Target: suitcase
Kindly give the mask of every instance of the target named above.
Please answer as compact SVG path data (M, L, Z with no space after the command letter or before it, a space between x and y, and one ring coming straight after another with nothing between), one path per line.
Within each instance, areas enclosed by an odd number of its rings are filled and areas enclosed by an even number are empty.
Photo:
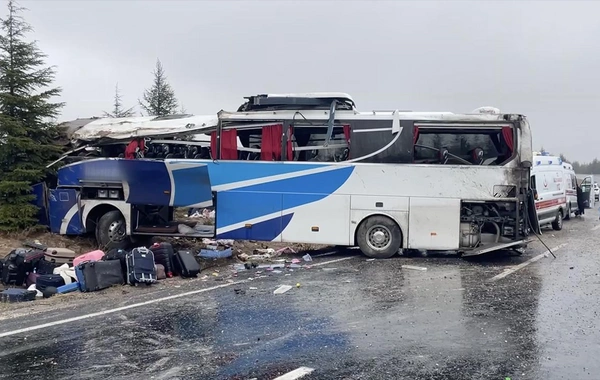
M64 280L60 275L48 274L46 275L38 275L36 282L36 289L43 293L48 287L57 288L66 284Z
M73 251L66 248L48 248L45 252L45 256L46 260L51 262L57 264L61 265L66 263L72 265L74 258L78 255Z
M125 258L127 253L128 252L122 249L111 249L103 258L102 260L106 261L115 260L120 262L122 270L123 278L126 279L127 277L126 259Z
M149 285L157 281L156 274L156 270L153 252L145 247L139 247L134 249L126 255L127 275L127 283L131 285L142 283Z
M200 271L200 266L191 251L178 251L175 255L175 266L178 273L183 277L196 277Z
M74 291L79 290L79 283L75 282L61 286L57 288L57 293L62 294L69 293Z
M12 288L4 290L0 294L0 302L23 302L36 300L35 299L37 292L35 291L31 291L24 289L20 289Z
M165 242L153 244L150 248L154 255L154 259L156 264L162 264L164 267L166 276L171 277L173 276L173 262L174 250L172 244Z
M53 274L54 269L58 266L56 264L45 259L45 257L37 263L36 272L36 273L41 275L48 274Z
M101 290L116 285L123 285L124 281L123 275L120 262L116 260L110 260L106 261L91 261L82 263L75 267L76 274L79 285L79 289L83 292L88 292Z
M26 277L26 273L23 268L17 266L14 260L15 256L9 254L3 263L0 281L5 285L22 286L24 282Z
M16 256L14 262L15 260L16 265L26 272L31 272L45 256L44 251L33 249L22 248L18 248L12 251L11 254L14 252Z
M40 274L33 272L32 272L28 274L28 275L25 282L26 283L26 287L29 288L31 285L36 284L37 279L40 275Z
M99 250L95 250L95 251L88 252L73 259L73 266L77 266L82 263L84 262L91 261L100 261L105 255L104 251Z
M161 264L155 264L156 270L156 274L157 280L165 279L167 278L165 270L165 267Z

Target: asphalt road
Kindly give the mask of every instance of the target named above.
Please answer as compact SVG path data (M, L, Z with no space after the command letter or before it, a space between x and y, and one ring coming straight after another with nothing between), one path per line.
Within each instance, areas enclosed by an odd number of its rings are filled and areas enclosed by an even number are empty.
M30 308L25 312L0 312L0 379L273 379L301 367L308 367L306 379L579 379L600 379L600 331L598 327L600 276L598 253L600 226L597 212L589 210L585 220L577 219L565 222L563 231L546 230L542 238L550 248L556 248L556 258L540 256L547 250L539 243L532 244L521 257L500 253L467 261L453 256L401 257L373 262L354 252L315 257L312 268L280 273L245 271L229 281L189 281L177 288L140 289L123 296L113 292L89 302L85 298L53 308ZM272 294L278 286L287 284L294 287L283 294Z

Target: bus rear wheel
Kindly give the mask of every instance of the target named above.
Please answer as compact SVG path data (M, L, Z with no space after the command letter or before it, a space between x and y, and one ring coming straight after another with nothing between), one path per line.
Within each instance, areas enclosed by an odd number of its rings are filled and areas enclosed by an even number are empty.
M121 212L117 210L113 210L106 213L98 220L96 231L96 240L103 250L109 251L111 249L125 249L132 243L126 233L126 222Z
M389 258L397 254L402 244L402 234L398 225L390 218L384 216L377 215L368 218L361 223L357 230L357 242L360 249L366 256L379 259Z

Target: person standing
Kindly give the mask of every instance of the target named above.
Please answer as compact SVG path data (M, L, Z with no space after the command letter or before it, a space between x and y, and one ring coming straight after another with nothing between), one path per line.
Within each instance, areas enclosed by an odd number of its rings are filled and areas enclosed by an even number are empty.
M585 205L583 192L581 187L578 183L577 188L577 200L579 215L584 215L585 213Z

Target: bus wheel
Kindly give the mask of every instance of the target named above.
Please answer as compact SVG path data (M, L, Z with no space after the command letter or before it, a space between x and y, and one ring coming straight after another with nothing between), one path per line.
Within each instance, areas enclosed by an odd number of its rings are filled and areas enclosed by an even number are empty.
M563 217L562 210L559 210L554 221L552 223L552 228L557 231L558 231L562 230L563 224Z
M368 257L381 259L385 258L389 258L396 254L401 246L402 242L402 234L400 229L396 223L388 217L382 216L372 216L363 221L358 228L357 233L357 243L363 253Z
M124 218L120 211L114 210L106 213L98 220L96 231L96 239L98 243L103 249L107 251L111 249L125 249L130 244L130 240L126 234L126 223Z

